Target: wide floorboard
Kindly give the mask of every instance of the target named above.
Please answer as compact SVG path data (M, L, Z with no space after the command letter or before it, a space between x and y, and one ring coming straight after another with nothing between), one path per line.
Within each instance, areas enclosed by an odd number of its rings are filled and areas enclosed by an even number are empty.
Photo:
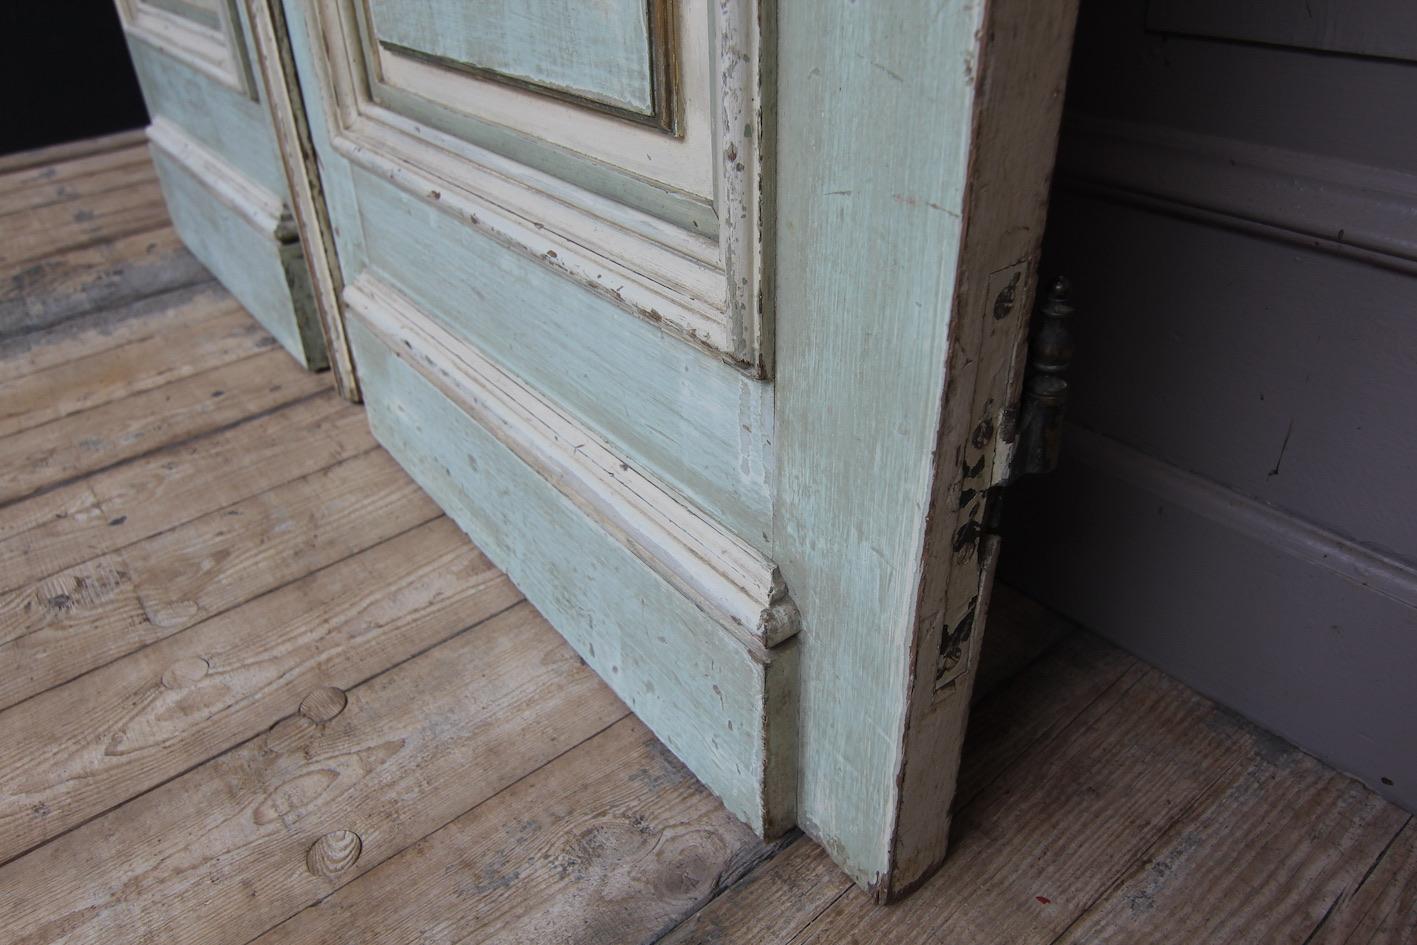
M120 136L0 162L0 940L17 943L657 943L904 943L1360 943L1417 944L1417 822L1367 790L1104 642L1001 588L962 773L950 857L942 871L904 904L880 908L848 883L816 844L796 834L772 845L756 840L639 724L499 572L373 442L360 408L338 400L326 375L305 374L184 251L170 230L141 140Z

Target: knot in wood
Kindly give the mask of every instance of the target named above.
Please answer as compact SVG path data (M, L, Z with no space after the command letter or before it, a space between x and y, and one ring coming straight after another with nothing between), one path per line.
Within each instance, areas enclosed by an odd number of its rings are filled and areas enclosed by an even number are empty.
M362 840L356 833L348 830L338 830L326 834L313 843L307 853L307 868L313 874L319 876L333 876L346 870L355 864L362 851Z
M191 685L205 677L210 668L208 661L200 657L190 657L176 661L164 672L161 678L161 685L168 689L178 689Z
M347 704L347 694L339 687L322 687L312 691L302 701L298 710L301 715L317 723L324 723L333 719L343 711Z

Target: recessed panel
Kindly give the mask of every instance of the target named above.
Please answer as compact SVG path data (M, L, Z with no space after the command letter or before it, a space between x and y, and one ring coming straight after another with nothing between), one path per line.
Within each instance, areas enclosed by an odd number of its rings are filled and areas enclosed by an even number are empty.
M221 26L221 13L217 0L140 0L140 5L146 6L166 11L213 30L219 30Z
M375 40L387 51L558 96L638 118L653 119L661 109L657 106L654 60L665 53L661 43L656 43L657 0L368 0Z
M241 19L236 6L239 0L117 0L117 7L124 27L129 35L252 99L257 98L241 28Z

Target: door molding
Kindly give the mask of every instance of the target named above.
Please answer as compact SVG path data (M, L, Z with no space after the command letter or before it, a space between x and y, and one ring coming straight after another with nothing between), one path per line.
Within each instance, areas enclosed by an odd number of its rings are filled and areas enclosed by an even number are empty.
M312 34L329 38L312 51L332 102L330 135L335 148L352 163L385 178L410 195L662 329L760 378L771 375L770 294L764 286L764 167L770 150L760 60L771 22L760 18L759 0L728 0L711 10L716 62L685 59L686 87L698 81L703 90L688 102L681 138L585 111L585 121L610 122L610 131L587 140L623 150L579 155L560 145L506 130L487 147L390 106L371 69L353 0L316 0L308 9ZM678 155L708 162L707 193L691 194L678 183L656 182L629 164L631 149L642 149L648 141ZM510 89L498 83L459 75L459 96L480 102ZM708 9L703 16L678 16L682 29L710 29ZM727 76L718 88L710 87L712 75Z
M184 63L223 85L253 100L259 100L245 44L236 0L218 0L220 24L214 27L140 0L116 0L123 27L129 35Z
M395 290L366 274L345 290L346 304L392 353L449 395L466 413L573 503L578 509L717 622L726 633L758 659L767 659L766 651L795 635L799 628L797 613L777 565L677 492L626 461L605 442L462 339L445 330Z

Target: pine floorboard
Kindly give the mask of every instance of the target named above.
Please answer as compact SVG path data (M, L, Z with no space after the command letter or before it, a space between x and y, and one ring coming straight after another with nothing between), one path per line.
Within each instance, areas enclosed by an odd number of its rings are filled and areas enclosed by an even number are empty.
M140 136L124 135L0 159L0 921L7 943L178 942L208 945L467 942L690 945L1195 942L1390 945L1417 944L1417 825L1407 813L1137 660L1004 588L997 594L955 807L952 853L942 870L906 902L882 908L852 886L816 844L797 833L769 845L754 838L663 748L371 438L361 410L336 397L327 376L303 373L187 255L166 223Z

